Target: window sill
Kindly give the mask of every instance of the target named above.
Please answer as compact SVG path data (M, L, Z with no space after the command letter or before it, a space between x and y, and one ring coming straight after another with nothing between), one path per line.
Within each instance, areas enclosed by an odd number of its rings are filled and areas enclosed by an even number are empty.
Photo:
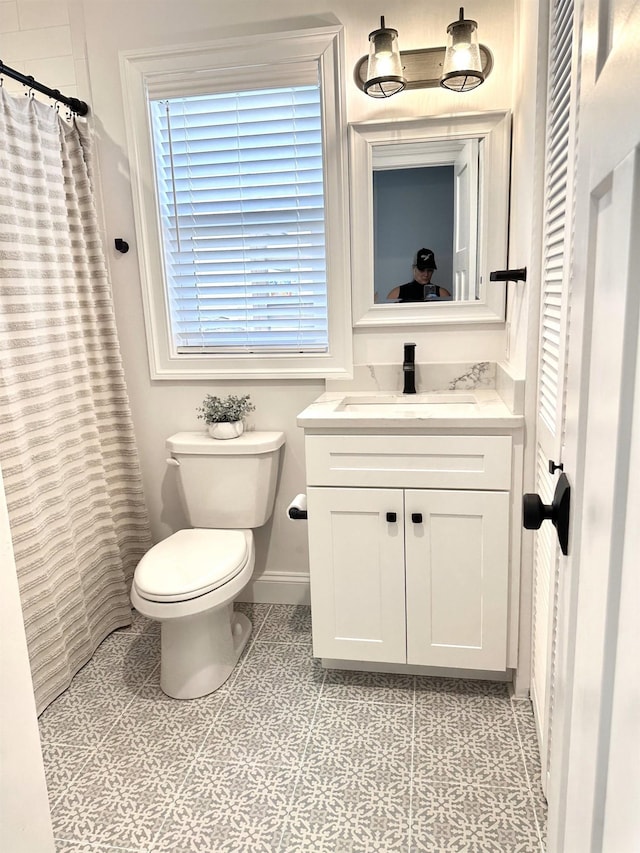
M186 380L199 381L213 379L261 379L268 380L291 379L348 379L352 377L352 364L338 364L335 358L328 356L321 357L298 354L294 357L288 355L280 357L272 355L260 357L253 354L242 356L218 358L210 355L206 356L168 359L165 363L159 364L151 357L151 379L155 381L165 381Z

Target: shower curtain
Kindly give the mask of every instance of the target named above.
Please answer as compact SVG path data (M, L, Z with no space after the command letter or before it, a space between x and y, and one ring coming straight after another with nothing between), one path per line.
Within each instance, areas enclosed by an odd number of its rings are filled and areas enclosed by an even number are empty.
M13 97L0 89L0 465L3 472L38 714L63 691L108 633L132 621L128 592L135 565L151 543L137 455L114 318L112 297L99 234L93 191L92 150L88 123L81 119L65 123L52 107L27 97Z

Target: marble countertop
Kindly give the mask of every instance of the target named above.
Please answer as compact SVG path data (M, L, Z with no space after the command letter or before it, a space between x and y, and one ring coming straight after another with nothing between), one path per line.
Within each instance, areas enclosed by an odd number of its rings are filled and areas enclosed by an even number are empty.
M495 389L478 389L429 392L413 395L396 395L363 391L325 392L298 415L297 424L307 430L319 430L346 431L364 429L376 429L385 431L438 429L443 428L518 428L524 425L524 417L511 411Z

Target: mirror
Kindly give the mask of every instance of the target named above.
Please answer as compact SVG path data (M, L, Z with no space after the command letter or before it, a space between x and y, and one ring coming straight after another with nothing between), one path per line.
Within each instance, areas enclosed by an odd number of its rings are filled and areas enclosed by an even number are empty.
M489 282L489 272L506 266L509 168L510 116L506 111L463 115L354 124L349 127L351 167L351 236L354 326L504 321L505 284ZM415 259L419 249L427 249L425 257Z

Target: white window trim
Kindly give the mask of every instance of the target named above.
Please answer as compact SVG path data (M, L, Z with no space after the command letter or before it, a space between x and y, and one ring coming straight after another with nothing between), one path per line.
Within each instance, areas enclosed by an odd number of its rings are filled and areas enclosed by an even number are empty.
M156 380L227 378L349 378L352 373L352 354L348 195L346 127L343 93L343 27L330 27L228 39L195 45L120 52L120 62L145 324L151 379ZM152 146L147 98L149 91L168 90L167 82L183 76L191 81L188 94L197 91L197 73L213 72L221 90L251 76L259 87L266 72L272 80L274 72L295 78L296 63L318 61L322 98L325 196L329 353L235 354L231 356L214 354L177 355L171 341L156 198L150 187L155 187Z

